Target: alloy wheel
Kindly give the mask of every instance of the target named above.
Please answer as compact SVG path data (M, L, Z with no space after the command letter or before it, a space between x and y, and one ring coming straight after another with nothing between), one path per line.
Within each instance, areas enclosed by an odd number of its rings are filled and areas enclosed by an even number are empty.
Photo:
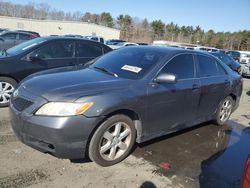
M118 122L113 125L107 130L104 133L101 140L100 139L99 150L100 154L102 158L108 161L112 161L118 158L124 154L127 150L129 145L130 145L132 137L131 134L131 129L126 123L122 122Z
M231 100L228 99L224 101L222 105L220 110L219 117L222 122L226 121L230 116L232 111L232 104Z
M11 95L14 91L15 87L14 89L13 85L7 82L5 82L1 81L0 84L0 104L5 104L9 102Z

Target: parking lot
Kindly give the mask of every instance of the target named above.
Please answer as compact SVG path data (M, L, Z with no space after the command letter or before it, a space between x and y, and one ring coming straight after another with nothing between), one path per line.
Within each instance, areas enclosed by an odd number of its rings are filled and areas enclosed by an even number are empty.
M250 120L250 99L249 95L250 83L250 79L244 79L244 89L239 108L232 116L227 126L218 127L210 123L204 123L193 128L148 142L142 145L138 145L127 159L115 166L103 168L89 161L77 161L71 162L67 160L58 159L50 155L41 153L25 145L18 141L11 128L8 112L8 108L0 108L0 115L0 188L11 187L202 187L206 185L206 181L203 181L204 171L204 165L209 164L237 143L243 143L244 131L249 124Z

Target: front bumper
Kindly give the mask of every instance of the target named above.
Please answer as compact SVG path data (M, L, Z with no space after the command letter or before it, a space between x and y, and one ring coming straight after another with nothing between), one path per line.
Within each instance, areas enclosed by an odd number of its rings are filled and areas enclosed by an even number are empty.
M88 139L95 127L100 121L101 117L89 118L82 115L78 116L68 117L56 117L40 116L36 116L31 113L37 104L35 103L26 109L22 111L17 110L12 103L13 98L10 103L10 115L12 127L13 131L22 142L27 145L42 152L51 154L59 158L73 159L77 159L84 158Z

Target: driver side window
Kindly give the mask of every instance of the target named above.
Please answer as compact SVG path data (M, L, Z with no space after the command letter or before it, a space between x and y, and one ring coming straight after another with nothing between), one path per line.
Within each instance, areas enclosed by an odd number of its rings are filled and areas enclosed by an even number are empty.
M190 79L195 77L195 70L193 58L193 55L189 54L183 54L175 57L167 63L163 69L162 68L161 73L163 73L174 74L177 78L178 79Z
M43 47L33 52L37 58L38 57L40 59L50 59L67 58L72 58L74 54L74 42L70 41L60 41L58 42L50 43Z

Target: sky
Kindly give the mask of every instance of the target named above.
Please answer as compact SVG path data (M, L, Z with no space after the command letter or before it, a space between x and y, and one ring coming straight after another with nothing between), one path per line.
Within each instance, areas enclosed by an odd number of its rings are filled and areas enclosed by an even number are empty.
M217 31L232 32L242 30L250 30L250 0L101 0L59 0L35 0L36 3L46 3L54 8L68 12L76 12L74 11L97 13L106 12L110 12L113 17L116 17L121 14L127 14L133 17L137 17L141 19L147 18L150 21L161 19L163 22L168 23L173 22L182 25L201 26L206 32L210 29ZM22 4L26 4L33 1L31 0L7 0L13 3Z

